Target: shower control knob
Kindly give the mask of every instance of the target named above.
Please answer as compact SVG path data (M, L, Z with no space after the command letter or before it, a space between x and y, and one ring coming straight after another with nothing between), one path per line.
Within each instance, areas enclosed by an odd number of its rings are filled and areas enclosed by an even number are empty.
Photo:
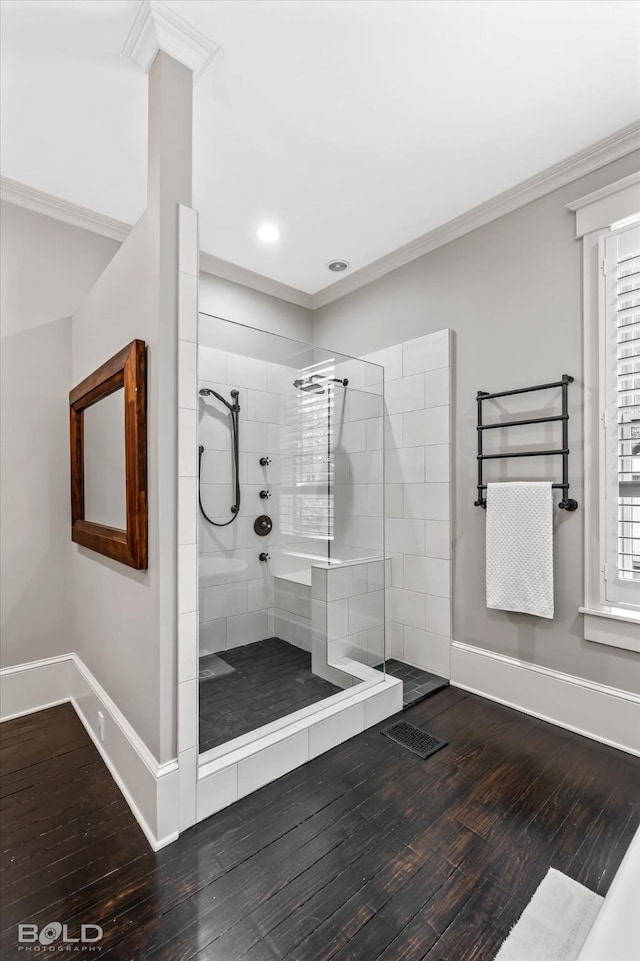
M271 463L271 459L267 456L263 457L261 457L259 461L260 466L261 466L265 467L270 465Z
M270 491L266 490L261 490L259 493L260 498L263 499L268 499L271 495L270 496Z
M254 523L254 532L260 536L265 536L271 532L273 528L273 523L271 518L267 515L262 515L257 517Z
M259 560L262 562L267 562L270 558L269 559L269 554L265 552L261 552L259 556Z

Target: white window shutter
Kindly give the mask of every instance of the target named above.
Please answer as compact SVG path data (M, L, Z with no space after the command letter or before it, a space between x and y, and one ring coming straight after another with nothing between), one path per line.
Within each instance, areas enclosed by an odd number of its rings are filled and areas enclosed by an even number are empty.
M601 514L605 584L605 604L640 604L640 226L636 225L604 237L601 281L603 321L601 329L603 444L602 480L604 497Z

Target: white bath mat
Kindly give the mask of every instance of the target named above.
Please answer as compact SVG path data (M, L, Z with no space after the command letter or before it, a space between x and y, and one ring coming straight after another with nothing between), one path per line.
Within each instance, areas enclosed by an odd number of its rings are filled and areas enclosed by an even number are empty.
M495 961L573 961L577 958L602 903L603 898L556 870L550 869L497 955Z

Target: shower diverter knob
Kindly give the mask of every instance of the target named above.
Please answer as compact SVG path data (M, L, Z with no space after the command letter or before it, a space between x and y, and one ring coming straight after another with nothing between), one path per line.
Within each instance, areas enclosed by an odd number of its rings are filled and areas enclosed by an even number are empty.
M266 490L261 490L259 493L260 498L263 499L268 499L271 495L270 496L270 491Z
M257 517L254 523L254 532L260 536L264 536L270 533L273 527L272 519L267 515L262 515Z
M262 562L267 562L269 559L269 554L265 552L261 552L259 556L259 560Z
M261 466L265 467L270 465L271 463L271 459L267 456L265 456L260 458L259 462L260 466Z

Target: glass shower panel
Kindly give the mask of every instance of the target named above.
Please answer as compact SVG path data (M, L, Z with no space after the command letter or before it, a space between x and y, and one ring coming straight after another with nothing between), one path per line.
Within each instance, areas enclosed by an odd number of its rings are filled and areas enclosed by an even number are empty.
M333 502L334 514L334 535L330 544L330 556L326 574L327 660L329 665L355 677L366 678L369 668L384 669L385 611L383 389L382 369L375 365L343 361L337 367L341 374L348 368L347 386L338 386L334 392L331 413L331 445L334 468Z
M200 397L199 466L200 752L222 753L232 741L317 709L352 685L378 683L384 666L384 595L383 388L382 367L206 315L201 315L198 372Z

